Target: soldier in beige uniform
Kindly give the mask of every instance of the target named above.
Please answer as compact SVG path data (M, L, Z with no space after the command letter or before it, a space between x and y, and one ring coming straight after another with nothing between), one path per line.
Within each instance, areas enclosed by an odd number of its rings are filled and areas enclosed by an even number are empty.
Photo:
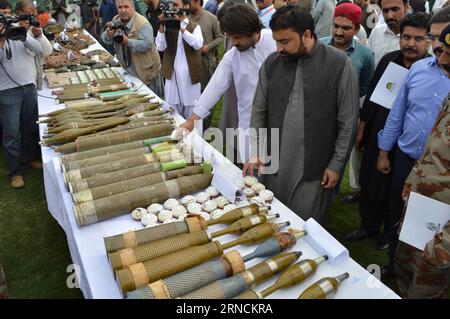
M446 298L450 289L450 219L443 227L443 231L435 235L434 239L428 242L423 252L402 242L399 243L396 253L396 265L397 281L401 296L407 298ZM413 168L405 184L403 195L404 199L408 198L410 190L450 205L450 93L444 101L442 110L439 115L430 135L424 152ZM443 31L439 40L445 44L444 51L439 60L450 77L450 24Z
M6 299L7 295L7 288L5 275L2 264L0 262L0 299Z

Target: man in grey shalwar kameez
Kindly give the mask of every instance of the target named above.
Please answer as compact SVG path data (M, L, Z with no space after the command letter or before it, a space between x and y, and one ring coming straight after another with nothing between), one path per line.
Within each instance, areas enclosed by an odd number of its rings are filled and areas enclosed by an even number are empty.
M294 6L287 6L278 10L274 15L270 24L274 38L277 42L277 52L268 57L260 69L259 83L255 95L251 121L251 127L256 129L267 128L267 135L253 136L253 142L260 150L266 140L268 152L272 153L270 143L272 134L271 129L279 128L279 160L278 172L272 174L263 174L262 181L268 189L272 190L277 198L305 220L312 217L322 224L326 224L327 218L326 211L330 203L332 192L347 161L352 147L356 129L358 101L358 83L356 73L351 61L346 55L331 47L321 44L314 35L314 22L309 12ZM244 175L248 170L251 175L256 163L261 167L261 157L255 155L252 161L244 166ZM271 165L275 164L273 159Z

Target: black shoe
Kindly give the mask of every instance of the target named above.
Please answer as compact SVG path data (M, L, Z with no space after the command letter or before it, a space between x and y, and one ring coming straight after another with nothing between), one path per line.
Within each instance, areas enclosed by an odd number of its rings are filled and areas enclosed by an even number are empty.
M342 198L341 197L341 202L344 203L348 204L349 203L355 203L359 201L360 197L360 193L359 191L355 191L347 195Z
M382 250L387 250L389 247L389 240L388 236L384 235L377 243L376 246L377 250L384 251Z
M364 239L368 237L371 237L377 235L377 233L369 233L368 231L359 229L360 230L355 230L349 233L348 233L346 237L347 241L359 241Z
M381 280L392 279L396 278L396 274L394 269L388 265L383 267L382 266L381 273Z

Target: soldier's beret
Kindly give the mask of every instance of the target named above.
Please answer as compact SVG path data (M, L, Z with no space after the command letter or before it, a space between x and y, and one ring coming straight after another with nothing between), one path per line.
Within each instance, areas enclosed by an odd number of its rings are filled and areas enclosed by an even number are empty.
M439 38L439 41L446 45L446 46L450 46L450 24L446 26L442 32Z

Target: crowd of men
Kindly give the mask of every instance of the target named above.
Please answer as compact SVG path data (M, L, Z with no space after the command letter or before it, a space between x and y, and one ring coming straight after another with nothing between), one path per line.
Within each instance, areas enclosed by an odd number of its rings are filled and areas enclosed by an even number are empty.
M347 235L347 241L357 241L378 235L377 250L388 250L389 262L381 271L384 278L397 277L401 297L439 298L447 296L450 285L450 220L422 252L400 241L398 237L410 190L450 205L450 6L443 0L341 0L224 0L172 0L179 13L174 16L166 16L160 0L146 0L147 10L142 13L134 0L103 0L97 14L91 5L81 9L85 17L84 27L115 53L122 68L138 78L186 119L181 129L192 131L199 121L208 129L215 104L223 97L223 104L220 128L239 129L238 143L230 142L236 156L233 161L242 167L244 175L258 173L262 182L287 206L305 220L311 217L326 226L329 207L338 191L347 166L352 193L342 198L343 203L359 202L360 227ZM0 113L4 147L12 188L23 188L22 167L39 167L37 144L37 90L42 80L42 57L52 52L41 29L30 25L26 41L11 41L0 37ZM393 63L408 70L393 107L375 103L372 97L383 75ZM33 12L30 0L21 0L16 6L16 12ZM267 155L279 154L276 172L269 172ZM118 22L125 31L120 43L114 39ZM0 0L0 13L8 14L11 8L6 0ZM226 51L219 62L218 49L223 43Z

